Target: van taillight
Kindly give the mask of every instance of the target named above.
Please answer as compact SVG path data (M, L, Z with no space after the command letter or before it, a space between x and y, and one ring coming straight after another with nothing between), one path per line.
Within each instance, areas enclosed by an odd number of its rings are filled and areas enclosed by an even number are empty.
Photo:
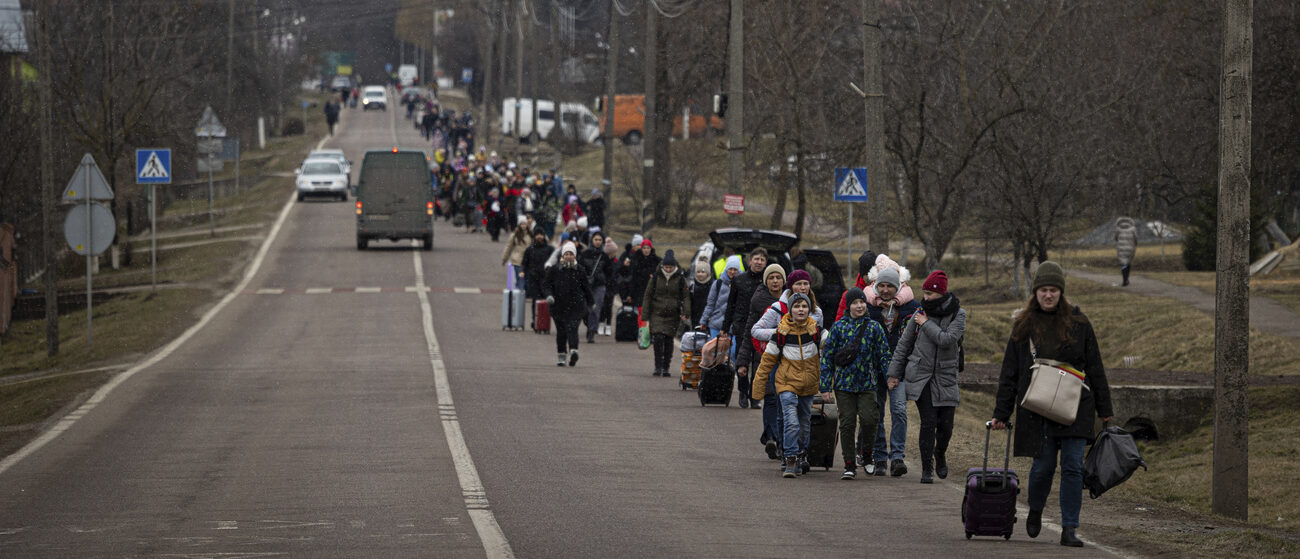
M361 215L363 206L362 201L358 200L355 204L356 208L356 213L357 215Z
M427 214L431 216L434 215L434 202L429 200L426 204L426 206Z

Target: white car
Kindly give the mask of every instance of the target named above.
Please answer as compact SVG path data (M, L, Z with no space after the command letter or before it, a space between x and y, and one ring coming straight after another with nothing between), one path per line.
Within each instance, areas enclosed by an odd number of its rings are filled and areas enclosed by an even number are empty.
M341 149L322 149L310 151L305 159L314 159L325 158L334 159L338 161L342 167L343 172L348 175L350 180L351 161L347 159L344 153Z
M386 111L386 105L387 99L386 92L383 86L367 86L362 90L361 97L361 101L363 110L377 109Z
M348 176L337 159L321 157L308 159L295 172L297 176L296 182L297 196L298 201L302 201L308 196L329 196L345 202L348 198Z

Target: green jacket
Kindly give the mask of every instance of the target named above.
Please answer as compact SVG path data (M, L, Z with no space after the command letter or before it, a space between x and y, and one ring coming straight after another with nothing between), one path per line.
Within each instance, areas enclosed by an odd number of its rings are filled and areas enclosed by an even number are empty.
M675 335L683 314L689 320L691 313L691 301L686 279L680 268L666 278L661 270L655 270L647 285L642 302L642 318L649 323L651 333L660 334Z

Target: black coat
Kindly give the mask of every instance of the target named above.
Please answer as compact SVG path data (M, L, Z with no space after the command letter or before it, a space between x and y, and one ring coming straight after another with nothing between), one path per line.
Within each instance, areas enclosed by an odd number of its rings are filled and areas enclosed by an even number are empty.
M606 286L612 277L613 273L613 269L612 262L609 256L605 254L601 248L597 247L592 247L583 251L578 259L587 270L589 274L589 284L593 289L602 286Z
M545 285L546 296L554 298L554 302L549 309L552 317L559 320L570 321L578 320L587 315L587 310L594 302L593 294L587 280L587 271L578 263L571 267L565 267L562 263L558 263L547 270Z
M603 229L605 225L605 202L603 198L592 198L587 203L587 214L589 227L600 227Z
M1035 338L1038 357L1067 363L1085 373L1088 390L1084 390L1080 400L1075 422L1071 425L1061 425L1020 407L1018 403L1027 389L1031 378L1030 367L1033 363L1028 340L1009 340L1005 351L993 417L1003 421L1009 420L1014 409L1016 415L1014 425L1014 451L1017 456L1037 457L1044 437L1080 437L1093 440L1094 418L1112 416L1113 412L1106 375L1094 330L1081 311L1076 308L1074 314L1083 321L1071 324L1070 335L1074 342L1067 344L1046 344Z
M747 308L745 322L736 324L744 330L735 340L741 344L737 350L737 366L757 365L761 358L753 346L751 331L755 323L759 321L770 306L780 300L780 295L773 296L766 287L761 287L750 297L748 305L741 305Z
M658 269L661 259L652 249L651 254L647 256L643 255L639 250L634 252L631 257L631 289L633 301L633 306L639 307L643 305L643 295L652 276Z
M689 288L691 295L691 319L690 323L693 327L701 322L704 310L707 305L709 293L715 280L711 279L704 283L700 283L691 278Z
M525 274L526 296L533 299L545 298L545 289L544 284L546 276L545 264L555 249L546 243L539 244L533 243L525 250L521 264Z

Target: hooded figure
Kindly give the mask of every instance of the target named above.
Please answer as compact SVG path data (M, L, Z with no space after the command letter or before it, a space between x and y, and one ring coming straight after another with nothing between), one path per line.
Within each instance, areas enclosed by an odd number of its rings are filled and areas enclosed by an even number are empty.
M605 223L605 202L602 194L599 189L593 189L587 204L587 216L592 227L604 227Z
M1129 275L1132 261L1135 255L1138 237L1138 233L1135 222L1131 217L1119 217L1116 223L1116 244L1117 256L1121 269L1123 280L1122 286L1129 286Z
M643 301L642 297L651 278L660 267L660 257L654 252L653 243L648 239L644 239L631 255L633 306L643 306Z
M715 281L712 276L708 263L703 261L696 261L694 267L689 289L691 296L691 312L689 324L693 326L700 324L704 310L707 306L708 300L712 285Z
M731 255L726 259L726 263L722 274L714 281L709 293L705 307L698 322L700 326L709 328L715 337L721 329L725 320L732 281L741 271L741 260L739 255Z

